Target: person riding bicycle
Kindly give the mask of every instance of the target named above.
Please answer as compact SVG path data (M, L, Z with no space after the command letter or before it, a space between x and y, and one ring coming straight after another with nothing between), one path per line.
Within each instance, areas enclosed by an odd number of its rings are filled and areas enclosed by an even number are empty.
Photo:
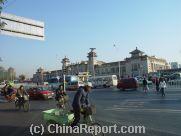
M3 96L4 95L6 99L11 100L11 96L15 93L15 90L13 86L14 86L14 83L10 82L6 82L6 85L2 88L3 92Z
M17 91L16 94L17 99L18 97L18 102L19 104L24 102L25 101L24 96L28 96L28 94L24 88L24 86L22 84Z
M89 93L91 90L92 84L90 82L86 82L88 83L85 83L84 87L80 87L76 93L74 97L72 105L74 114L74 120L71 126L73 127L77 125L78 124L80 120L80 116L82 112L83 109L87 107L90 107L89 97Z
M59 108L63 108L66 106L64 104L66 103L66 99L65 101L67 95L64 90L64 86L63 85L59 85L59 87L57 90L56 88L55 99L58 103Z
M6 96L8 88L8 84L4 84L6 85L2 88L2 93L5 97Z

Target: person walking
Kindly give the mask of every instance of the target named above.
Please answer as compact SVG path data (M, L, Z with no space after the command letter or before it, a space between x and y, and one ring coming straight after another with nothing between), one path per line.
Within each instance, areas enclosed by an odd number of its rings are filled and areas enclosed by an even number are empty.
M155 83L156 87L156 91L158 94L160 89L159 84L159 79L157 77Z
M148 90L148 83L145 77L143 80L143 90L146 94Z
M165 90L167 86L166 87L166 83L164 79L162 77L159 85L162 96L165 96Z

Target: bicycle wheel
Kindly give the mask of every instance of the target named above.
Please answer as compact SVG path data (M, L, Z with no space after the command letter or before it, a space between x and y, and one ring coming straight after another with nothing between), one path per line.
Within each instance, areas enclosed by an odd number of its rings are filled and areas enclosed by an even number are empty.
M30 107L29 101L25 101L23 105L23 108L24 112L28 112Z
M17 110L21 110L21 105L20 105L18 100L15 100L15 109Z
M94 133L92 133L92 136L104 136L106 135L102 132L96 134ZM95 122L96 123L91 123L90 126L96 126L94 127L98 126L96 127L102 127L100 124Z
M17 103L15 103L15 109L17 110L21 110L21 105Z

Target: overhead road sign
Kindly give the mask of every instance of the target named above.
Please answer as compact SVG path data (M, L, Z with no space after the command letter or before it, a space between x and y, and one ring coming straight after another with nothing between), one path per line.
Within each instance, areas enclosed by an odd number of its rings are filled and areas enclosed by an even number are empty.
M0 31L0 34L8 35L13 36L25 38L27 38L39 40L43 40L45 39L44 30L44 22L34 20L18 16L11 14L5 13L1 13L0 19L1 23L5 23L4 24Z

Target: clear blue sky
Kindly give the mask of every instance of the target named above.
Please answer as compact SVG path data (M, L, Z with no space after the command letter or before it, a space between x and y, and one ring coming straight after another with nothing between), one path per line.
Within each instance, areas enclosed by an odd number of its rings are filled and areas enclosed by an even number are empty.
M0 64L6 67L11 66L15 68L18 74L22 73L31 76L36 70L40 66L48 70L53 70L61 67L61 60L65 55L69 57L72 62L76 62L81 60L85 60L90 47L97 47L98 59L107 62L121 60L128 56L130 51L132 51L137 46L149 55L155 55L159 57L165 58L169 61L177 61L181 62L181 0L51 0L8 0L3 11L21 16L38 20L45 22L45 27L46 40L42 42L42 41L31 40L0 35L0 57L2 57L4 61ZM117 44L117 49L113 49L113 44Z

